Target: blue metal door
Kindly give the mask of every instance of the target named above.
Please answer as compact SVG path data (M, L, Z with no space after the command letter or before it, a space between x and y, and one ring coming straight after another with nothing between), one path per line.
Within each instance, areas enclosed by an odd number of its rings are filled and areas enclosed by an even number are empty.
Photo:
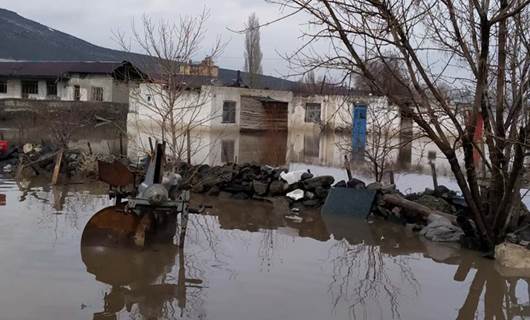
M367 117L367 106L363 104L359 104L354 106L353 113L353 118L352 141L352 151L355 155L364 152L366 143Z

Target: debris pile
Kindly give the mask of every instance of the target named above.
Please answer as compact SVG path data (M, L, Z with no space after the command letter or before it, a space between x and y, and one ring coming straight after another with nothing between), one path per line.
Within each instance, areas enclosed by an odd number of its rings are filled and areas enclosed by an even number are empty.
M13 145L9 147L8 151L0 154L0 171L13 174L17 172L26 176L33 176L43 174L51 174L55 167L60 148L52 144L43 143L41 144L32 144L28 143L23 145ZM113 161L113 155L92 154L73 149L65 149L62 154L60 172L70 177L78 176L87 177L92 177L96 175L97 171L97 160Z
M264 166L249 163L240 165L233 164L211 167L207 165L193 166L183 164L176 170L189 184L194 193L205 193L212 196L217 196L223 193L228 194L231 198L243 200L255 198L286 196L292 206L318 207L323 204L334 181L332 176L322 176L316 177L308 171L294 171L289 173L287 169Z
M290 172L286 169L247 163L241 165L231 164L211 167L207 165L193 166L183 164L176 170L188 183L193 192L216 196L221 195L239 200L281 197L288 200L294 220L304 208L321 208L322 214L341 214L347 211L349 215L365 218L369 215L378 216L388 220L410 225L427 239L440 242L461 242L467 247L476 247L478 243L477 231L472 221L467 218L465 201L453 191L443 186L439 186L434 190L427 189L421 193L402 195L394 185L385 185L376 182L368 184L361 180L353 178L348 181L335 182L333 176L314 176L310 171L294 171Z

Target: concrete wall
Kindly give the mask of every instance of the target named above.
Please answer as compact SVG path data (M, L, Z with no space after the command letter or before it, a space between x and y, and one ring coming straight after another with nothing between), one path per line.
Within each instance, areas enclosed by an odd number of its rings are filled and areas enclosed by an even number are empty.
M242 98L254 97L269 98L287 104L288 114L288 129L309 130L319 129L324 125L331 129L351 128L352 122L353 106L358 103L364 103L383 112L391 109L385 97L368 96L350 97L334 95L297 95L290 91L264 90L232 87L202 86L201 88L188 92L179 97L176 106L185 109L192 105L201 105L195 118L200 120L201 126L212 129L230 129L239 130L241 126L241 110ZM136 90L131 90L129 99L131 107L131 111L138 120L145 121L153 120L153 118L160 118L153 109L166 108L162 98L168 95L161 90L160 85L143 83ZM319 123L305 122L306 107L307 103L318 103L321 107L321 117ZM236 116L235 123L222 123L222 117L223 105L225 101L234 101L236 106Z
M112 92L112 102L121 103L129 103L129 94L130 90L136 88L137 84L133 82L131 82L113 81Z
M18 79L13 79L11 80L7 80L7 93L0 93L0 99L21 98L22 96L22 81ZM40 100L45 100L51 98L47 96L47 88L45 80L38 80L38 94L33 94L29 95L29 99ZM61 82L57 84L57 95L60 99L64 94L64 87L65 83Z
M99 87L103 88L103 102L113 102L113 96L112 92L114 79L110 76L92 75L73 75L68 82L66 93L63 97L67 100L74 100L74 86L76 85L80 86L81 101L87 101L91 100L91 88L95 87Z

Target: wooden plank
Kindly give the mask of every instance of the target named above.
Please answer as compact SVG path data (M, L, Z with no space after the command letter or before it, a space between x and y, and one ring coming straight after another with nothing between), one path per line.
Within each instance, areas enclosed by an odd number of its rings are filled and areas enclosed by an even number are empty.
M453 223L456 223L456 216L443 212L436 210L431 209L425 206L415 202L406 199L396 194L387 194L383 196L383 200L387 203L400 207L412 213L417 214L426 218L432 214L436 214L442 216L446 218Z
M55 185L57 184L60 172L61 165L63 157L64 149L61 148L57 154L55 162L54 172L53 170L51 185Z
M244 130L287 130L288 112L288 104L283 102L261 102L255 97L241 97L240 120L240 127Z

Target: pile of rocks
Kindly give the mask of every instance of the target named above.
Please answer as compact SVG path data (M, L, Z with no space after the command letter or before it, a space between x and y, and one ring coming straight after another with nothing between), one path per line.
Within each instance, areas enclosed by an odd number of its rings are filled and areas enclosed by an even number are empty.
M222 193L228 193L231 198L243 200L253 198L274 197L287 196L291 204L298 203L308 207L318 207L323 204L334 181L333 176L323 176L315 177L310 171L301 171L289 172L284 168L277 168L247 163L240 165L232 164L211 167L207 165L193 166L183 164L176 170L190 185L193 192L198 193L203 193L213 196L217 196Z

